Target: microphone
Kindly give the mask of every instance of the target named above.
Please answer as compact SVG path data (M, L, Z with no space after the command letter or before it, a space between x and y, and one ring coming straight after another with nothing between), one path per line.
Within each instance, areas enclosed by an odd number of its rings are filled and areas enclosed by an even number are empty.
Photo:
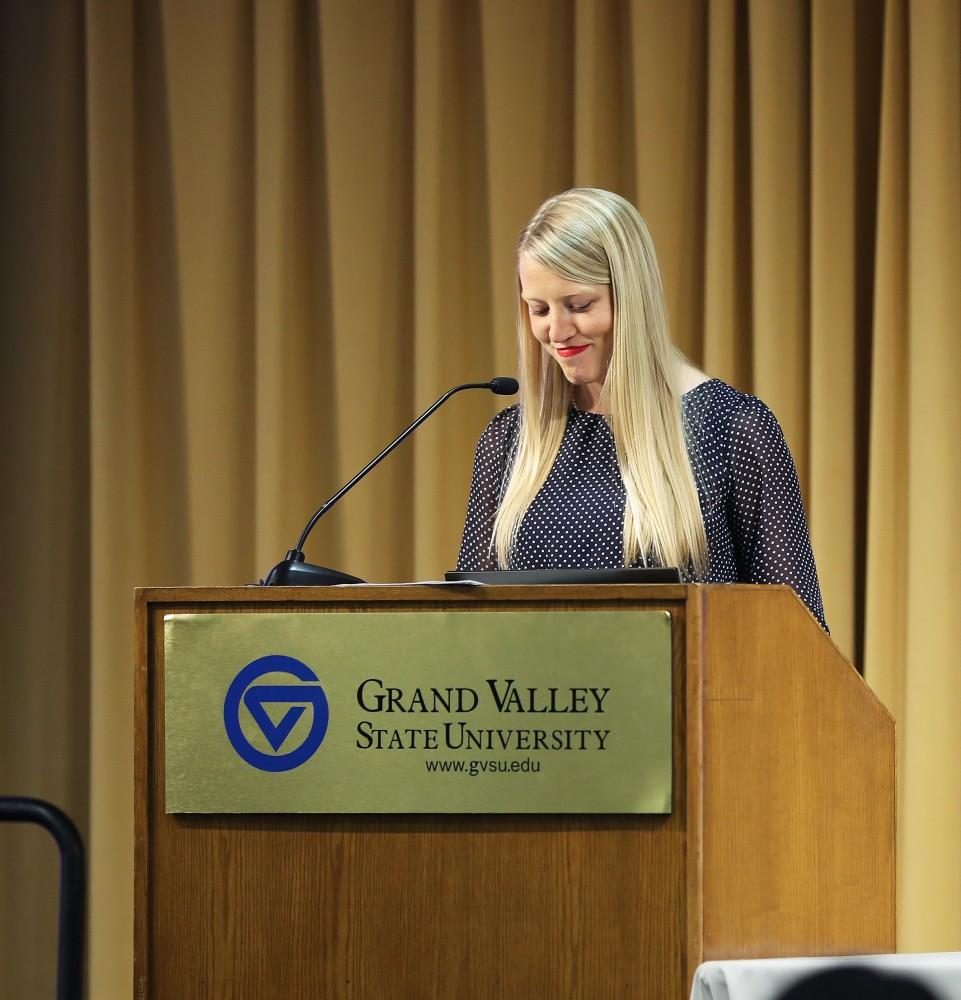
M347 483L317 509L305 527L295 547L288 551L284 559L270 570L262 585L269 586L318 586L351 583L364 583L361 579L339 571L306 563L303 548L312 529L324 514L455 393L470 389L486 389L498 395L514 395L519 387L516 379L508 377L495 377L488 382L463 384L451 388L438 399L393 441Z

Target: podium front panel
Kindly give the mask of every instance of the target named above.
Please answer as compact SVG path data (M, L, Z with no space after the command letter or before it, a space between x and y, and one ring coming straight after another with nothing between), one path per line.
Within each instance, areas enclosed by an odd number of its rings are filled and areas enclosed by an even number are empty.
M478 588L291 591L142 591L137 705L136 996L146 998L398 997L681 996L700 955L690 943L685 735L687 594L684 587L615 587L492 588L481 596ZM345 815L168 814L165 810L164 617L171 614L450 614L630 612L669 612L672 653L672 812L668 815Z

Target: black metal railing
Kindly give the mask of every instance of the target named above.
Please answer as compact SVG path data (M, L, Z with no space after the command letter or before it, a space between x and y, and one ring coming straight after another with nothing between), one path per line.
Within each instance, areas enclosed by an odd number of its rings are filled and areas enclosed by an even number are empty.
M45 801L26 797L0 796L0 822L26 822L38 824L49 831L58 845L61 858L57 987L57 1000L82 1000L83 992L84 942L86 881L84 848L82 840L74 824L62 810ZM0 994L4 993L5 985L0 981Z

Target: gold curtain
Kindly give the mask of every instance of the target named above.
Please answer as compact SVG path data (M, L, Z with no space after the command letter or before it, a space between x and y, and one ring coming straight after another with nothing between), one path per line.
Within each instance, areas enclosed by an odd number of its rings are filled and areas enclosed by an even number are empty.
M364 0L87 0L85 7L14 0L0 11L2 342L4 596L0 768L2 790L43 795L67 806L90 836L92 996L130 996L132 934L131 589L139 584L252 582L284 554L312 509L451 383L514 372L512 248L521 225L544 197L577 183L613 188L635 201L649 221L659 252L676 341L710 373L765 398L780 418L800 469L832 634L898 719L900 754L899 946L906 951L961 948L961 643L956 607L961 518L961 5L955 0ZM496 400L460 397L362 485L312 535L308 556L372 580L434 577L454 564L474 443ZM50 849L0 830L0 965L32 996L52 982L53 926L32 897L56 890Z
M0 3L0 557L0 795L32 796L56 802L83 830L87 830L89 776L90 488L85 158L82 27L82 9ZM53 839L36 825L0 824L0 997L54 997L55 988L57 871L58 853Z

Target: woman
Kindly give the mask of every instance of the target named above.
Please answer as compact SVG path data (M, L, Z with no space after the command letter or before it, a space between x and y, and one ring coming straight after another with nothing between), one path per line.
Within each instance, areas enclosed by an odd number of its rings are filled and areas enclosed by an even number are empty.
M521 403L497 414L478 443L458 569L612 568L628 565L678 566L687 579L709 582L790 583L826 630L818 583L794 464L776 419L762 402L698 371L670 343L658 265L648 231L636 209L617 194L588 188L570 190L546 201L523 231L517 250Z

